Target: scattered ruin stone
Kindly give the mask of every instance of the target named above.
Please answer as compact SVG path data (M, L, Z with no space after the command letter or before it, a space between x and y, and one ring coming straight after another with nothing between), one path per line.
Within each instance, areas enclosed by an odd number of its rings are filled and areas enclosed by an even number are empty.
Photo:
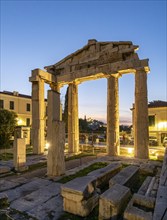
M164 159L163 162L163 164L161 172L159 186L156 199L156 203L154 213L153 220L165 220L167 215L167 149L166 147Z
M140 173L144 174L153 175L155 172L155 165L148 163L143 163L145 164L141 164L140 167Z
M112 177L121 170L122 165L120 164L122 163L113 163L103 168L99 169L96 170L89 173L88 176L91 176L95 178L96 180L96 187L99 187L103 185L108 184L108 182L110 179Z
M109 183L109 187L111 187L115 184L117 183L121 185L128 185L133 181L134 177L138 174L139 168L136 166L130 165L132 166L129 166L123 169L117 174L112 178L110 179Z
M97 204L98 202L99 195L98 194L96 191L95 184L96 181L94 177L89 176L85 176L83 177L77 178L67 183L62 186L61 194L63 197L63 203L64 211L66 211L73 214L78 215L83 217L89 215L89 214Z
M99 202L99 220L108 219L118 219L122 213L125 208L128 201L131 195L130 189L124 186L117 184L116 184L102 194L100 197Z
M15 133L14 148L14 166L16 171L23 171L27 169L27 166L25 166L26 160L26 149L25 138L16 138L16 134Z
M155 204L155 199L150 197L142 196L144 195L134 194L126 209L124 213L124 219L129 220L136 220L134 219L141 220L152 220L153 216L153 212Z

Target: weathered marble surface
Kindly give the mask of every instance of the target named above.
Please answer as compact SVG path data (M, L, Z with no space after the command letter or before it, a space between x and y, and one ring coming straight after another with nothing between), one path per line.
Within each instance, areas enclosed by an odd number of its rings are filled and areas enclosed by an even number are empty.
M116 175L112 178L111 178L109 182L109 186L111 187L115 184L117 183L121 185L126 185L132 180L135 175L137 175L138 171L139 171L139 167L131 165L123 169Z
M108 219L117 219L119 216L123 211L126 206L126 204L128 201L131 195L130 189L127 187L117 184L116 184L102 194L100 197L99 202L99 220Z

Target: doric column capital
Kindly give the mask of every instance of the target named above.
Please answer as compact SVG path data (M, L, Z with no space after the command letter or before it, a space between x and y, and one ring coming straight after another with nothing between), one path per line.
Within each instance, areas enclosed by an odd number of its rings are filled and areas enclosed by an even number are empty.
M109 74L105 77L108 78L112 78L110 77L118 78L122 77L122 73L120 73L118 72L113 74Z
M59 94L60 92L60 88L61 88L60 84L56 83L53 83L53 82L49 84L51 89L54 91L58 92Z
M144 67L139 67L134 69L135 73L139 72L143 72L148 73L148 71L146 71Z

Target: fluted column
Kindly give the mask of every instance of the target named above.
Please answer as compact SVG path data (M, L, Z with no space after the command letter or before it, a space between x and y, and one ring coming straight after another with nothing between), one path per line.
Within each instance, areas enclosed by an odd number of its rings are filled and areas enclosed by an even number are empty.
M118 87L118 78L111 76L111 77L107 79L108 86L107 87L107 151L108 155L113 156L119 155L120 153L119 133L119 106Z
M69 153L78 153L79 151L79 129L78 112L78 85L77 85L74 83L70 84L69 83L68 98L68 147Z
M135 142L135 157L145 159L149 158L148 157L148 109L147 90L147 75L144 69L137 69L135 75L135 110L134 114L135 118L134 123L135 121L135 136L134 134Z
M32 81L32 133L31 142L32 140L33 152L35 154L40 154L44 152L44 146L45 142L44 135L44 129L45 125L44 116L44 106L45 108L44 101L44 80L42 80L39 76L38 78L37 76L36 81ZM38 69L34 70L33 69L32 73L38 75Z

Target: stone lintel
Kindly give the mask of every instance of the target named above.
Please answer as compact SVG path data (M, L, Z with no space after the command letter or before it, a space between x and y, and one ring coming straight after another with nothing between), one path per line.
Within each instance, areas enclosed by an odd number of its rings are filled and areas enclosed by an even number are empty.
M52 74L43 70L39 69L36 69L32 70L32 75L33 76L29 77L29 81L31 82L35 81L39 81L39 78L43 79L46 83L49 83L56 82L56 77Z
M57 83L61 85L62 86L69 83L74 81L77 80L81 82L87 81L90 80L94 80L100 78L107 78L109 75L118 74L136 73L136 69L141 68L143 68L147 74L150 70L148 64L148 59L143 59L145 60L137 60L121 61L113 63L110 63L102 65L93 66L89 68L85 68L80 70L73 71L71 72L67 71L67 74L59 75L56 76L57 80Z

